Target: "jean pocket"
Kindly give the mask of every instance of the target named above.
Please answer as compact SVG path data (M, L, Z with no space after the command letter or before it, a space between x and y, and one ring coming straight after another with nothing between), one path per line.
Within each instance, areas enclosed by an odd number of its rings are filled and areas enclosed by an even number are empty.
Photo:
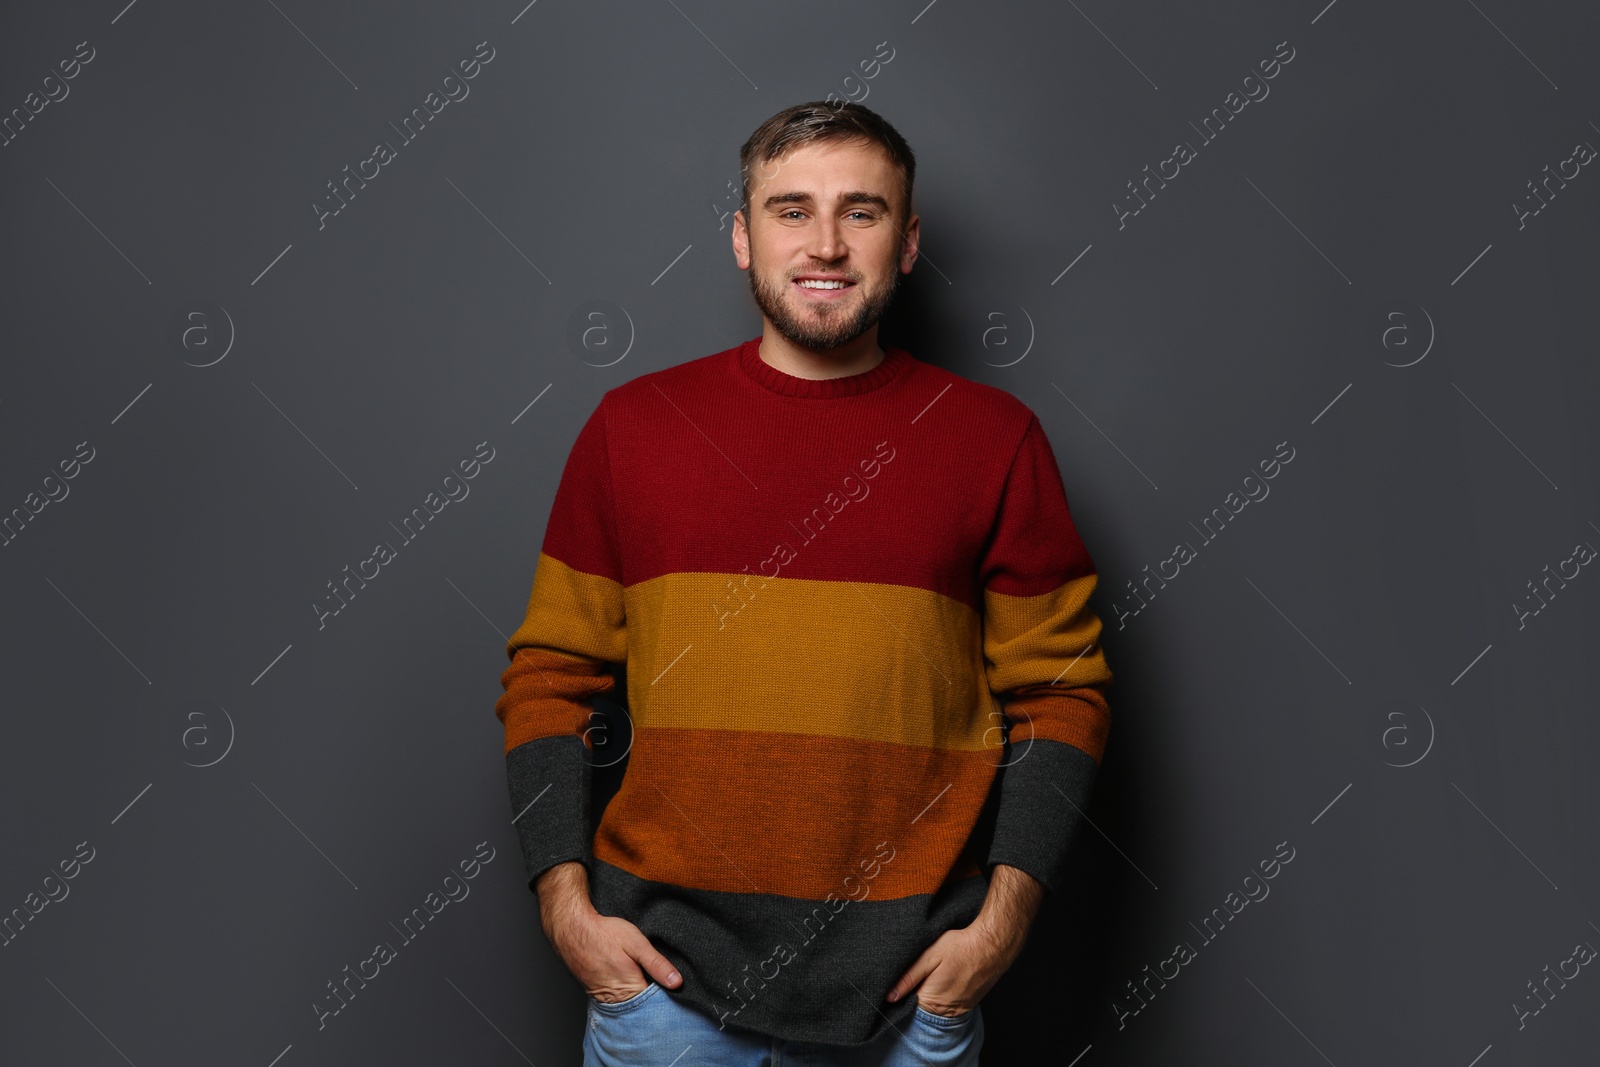
M956 1029L970 1024L977 1014L977 1006L959 1015L951 1016L942 1015L931 1012L924 1008L918 1002L914 1009L914 1018L929 1025L945 1030Z
M628 998L620 1001L610 1002L602 1002L589 995L588 999L592 1007L601 1012L608 1014L620 1014L638 1007L661 988L655 981L650 981L644 989Z

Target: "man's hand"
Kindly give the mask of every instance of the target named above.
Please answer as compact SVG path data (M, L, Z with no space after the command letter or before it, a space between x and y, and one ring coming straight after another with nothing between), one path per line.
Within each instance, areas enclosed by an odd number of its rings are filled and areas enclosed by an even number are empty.
M888 1000L897 1001L920 984L916 1001L925 1010L939 1015L956 1016L972 1010L998 981L1020 953L1045 891L1042 884L1018 868L997 864L992 869L988 894L979 916L967 927L946 931L925 950L886 995Z
M646 989L651 979L670 989L681 984L681 975L634 924L622 918L599 915L588 896L587 871L583 864L575 861L556 865L542 874L536 883L544 932L564 963L588 995L606 1004L627 999Z

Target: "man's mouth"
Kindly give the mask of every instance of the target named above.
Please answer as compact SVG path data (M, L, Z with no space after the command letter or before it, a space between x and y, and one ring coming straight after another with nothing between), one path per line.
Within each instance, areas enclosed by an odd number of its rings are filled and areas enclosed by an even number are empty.
M837 299L845 292L854 287L855 282L842 278L807 277L803 276L794 280L792 284L803 291L809 299L826 300Z

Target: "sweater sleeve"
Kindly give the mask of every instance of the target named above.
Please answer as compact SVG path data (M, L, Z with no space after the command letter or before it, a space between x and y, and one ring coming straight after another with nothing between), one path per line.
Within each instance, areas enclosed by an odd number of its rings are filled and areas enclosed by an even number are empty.
M574 860L588 864L592 857L589 825L592 699L613 690L617 681L606 665L627 660L624 601L602 400L577 436L556 490L524 620L505 645L510 664L502 674L503 691L494 708L505 729L505 750L511 806L531 888L538 876L554 864Z
M1102 623L1087 604L1098 580L1094 564L1073 523L1053 450L1036 415L1032 415L1007 475L995 524L979 568L984 602L983 647L989 689L1003 702L1009 735L997 781L998 807L986 868L1000 862L1023 869L1055 893L1063 883L1066 853L1099 768L1109 728L1109 710L1103 692L1112 677L1098 643Z

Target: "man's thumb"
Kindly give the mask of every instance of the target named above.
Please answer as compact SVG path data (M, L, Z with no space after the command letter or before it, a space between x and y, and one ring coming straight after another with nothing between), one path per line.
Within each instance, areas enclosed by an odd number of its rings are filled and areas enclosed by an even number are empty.
M642 969L659 984L668 988L675 988L681 984L683 978L667 958L657 951L645 936L641 933L636 944L633 948L632 954Z

